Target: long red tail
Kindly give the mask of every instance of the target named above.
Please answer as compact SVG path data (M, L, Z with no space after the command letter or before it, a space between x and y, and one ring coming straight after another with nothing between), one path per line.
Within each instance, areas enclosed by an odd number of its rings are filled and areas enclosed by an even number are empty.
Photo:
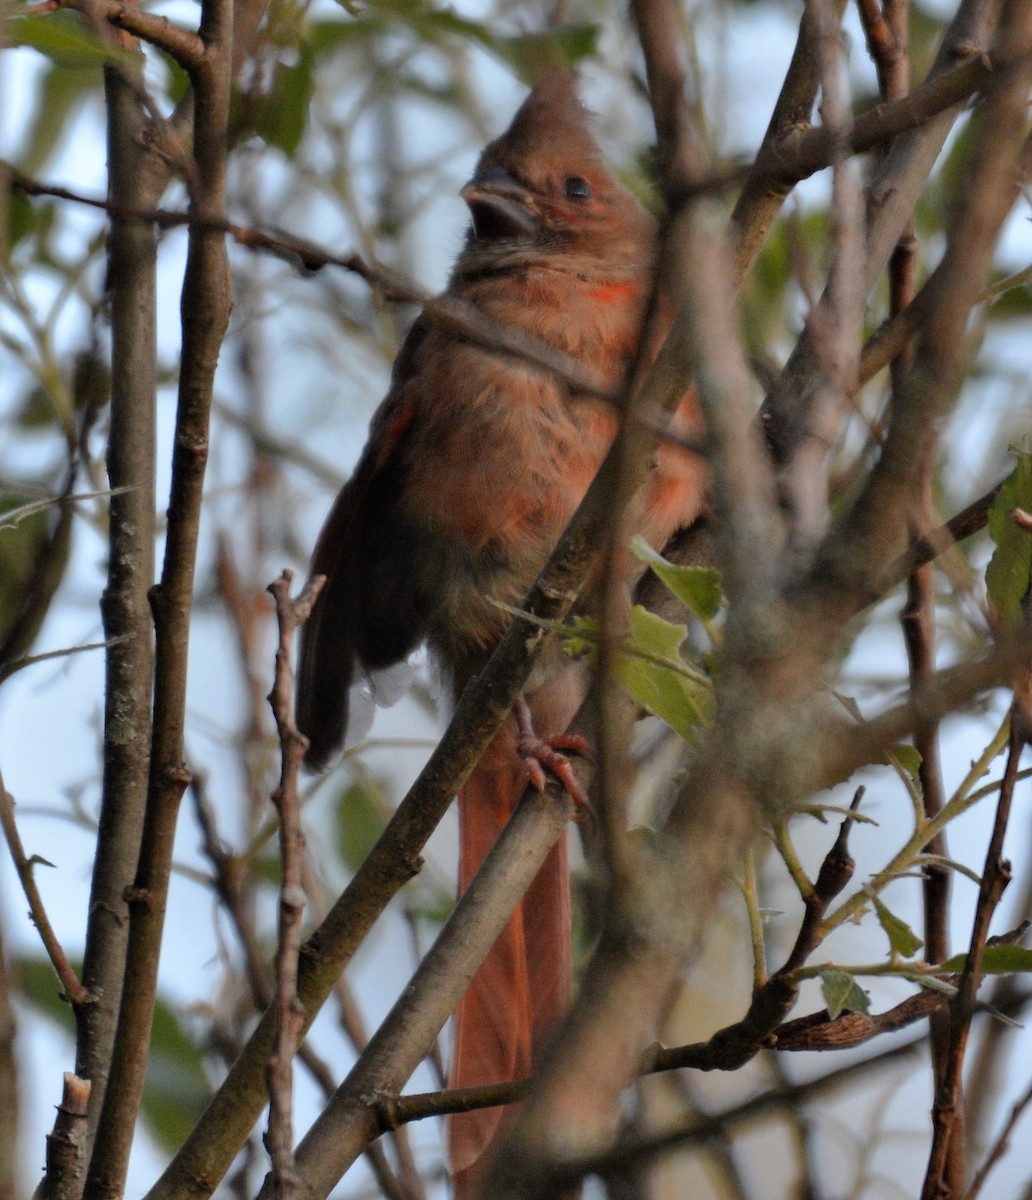
M570 991L570 901L565 833L549 856L470 985L456 1012L454 1049L448 1086L463 1087L522 1078L531 1073L534 1060L568 1006ZM496 743L487 752L459 794L460 850L460 891L464 890L498 837L526 784L526 775L511 746ZM492 1108L453 1116L449 1126L449 1155L456 1200L472 1198L492 1147L503 1127L504 1108Z

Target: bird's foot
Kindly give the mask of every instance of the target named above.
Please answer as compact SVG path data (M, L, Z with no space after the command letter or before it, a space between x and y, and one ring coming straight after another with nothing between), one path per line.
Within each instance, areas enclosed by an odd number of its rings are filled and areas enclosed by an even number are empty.
M540 792L545 790L547 771L559 780L575 805L577 820L591 811L590 802L574 771L568 755L586 756L590 749L587 740L579 735L566 733L541 737L534 731L530 710L522 695L515 701L514 710L518 729L517 752L523 762L530 781Z

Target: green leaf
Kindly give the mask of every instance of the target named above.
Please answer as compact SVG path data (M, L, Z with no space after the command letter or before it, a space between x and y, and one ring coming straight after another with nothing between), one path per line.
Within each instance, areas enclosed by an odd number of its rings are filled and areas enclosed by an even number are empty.
M271 87L267 96L263 98L255 124L256 132L269 144L281 150L290 158L295 154L305 133L314 86L314 52L310 44L303 44L299 47L297 63L290 65L279 61L274 68Z
M988 531L996 547L986 571L986 584L989 598L1002 625L1012 628L1020 627L1022 620L1021 604L1029 590L1032 573L1032 537L1017 526L1009 514L1016 507L1032 512L1032 452L1017 449L1015 468L1003 485L988 514Z
M829 969L821 972L822 993L830 1018L834 1019L845 1011L867 1013L870 1009L870 1000L867 992L860 988L853 976L843 971Z
M600 624L596 619L580 615L574 615L567 630L563 633L563 644L565 651L574 658L584 654L593 654L600 639Z
M500 55L514 66L525 81L533 82L549 69L559 67L573 68L596 52L600 30L597 25L589 23L571 23L554 27L547 31L496 39L495 48Z
M101 74L54 63L44 71L41 84L37 89L34 109L25 127L25 135L19 147L18 160L20 169L30 176L37 175L44 169L70 127L69 117L83 104L87 94L101 87Z
M6 248L8 252L20 241L32 231L36 223L36 208L24 194L13 190L8 196L8 219L7 242Z
M169 101L174 105L178 105L184 98L191 85L189 76L185 69L171 55L159 50L160 55L169 73L169 81L166 93Z
M919 773L923 757L914 745L906 743L896 743L885 752L884 761L906 774L917 788L921 785Z
M374 777L364 774L347 786L341 794L337 807L338 835L338 846L345 865L353 872L358 870L382 832L385 824L382 786Z
M155 1010L151 1039L151 1052L148 1062L142 1104L142 1112L150 1131L158 1143L170 1153L178 1149L203 1112L210 1097L210 1088L204 1068L202 1052L194 1037L174 1007L159 997Z
M982 958L982 970L984 974L1006 974L1022 972L1032 972L1032 949L1016 945L1000 944L985 947ZM957 954L940 965L940 969L945 972L956 973L963 971L967 961L967 954Z
M70 551L73 510L70 506L60 507L54 515L52 499L21 505L12 497L0 498L0 643L5 663L27 652L36 636L67 566Z
M50 962L45 957L22 957L16 964L15 978L25 999L39 1013L71 1036L75 1037L75 1023L71 1005L63 996L60 982ZM81 964L76 962L73 967L78 973L81 969Z
M908 924L894 914L874 892L869 889L865 889L873 903L878 920L887 936L893 953L906 958L912 957L923 944Z
M203 1065L203 1054L197 1042L172 1005L160 997L156 1005L142 1106L143 1115L150 1131L161 1146L171 1152L178 1148L203 1111L210 1096L210 1088ZM25 957L17 963L16 977L26 1000L44 1017L55 1024L71 1038L75 1037L75 1024L71 1006L61 997L60 984L49 961L40 957ZM81 974L81 964L73 962L73 968Z
M6 24L6 37L12 45L34 49L64 67L79 69L96 68L115 62L126 62L129 58L126 52L115 46L106 44L78 15L67 11L46 14L31 14L9 18Z
M694 566L681 566L671 563L651 547L643 537L636 536L628 547L637 558L651 568L673 594L679 598L690 611L705 621L712 620L717 614L723 602L721 573L713 568Z
M909 976L912 981L917 983L924 989L937 992L946 995L956 995L957 989L954 985L930 975Z
M630 613L631 631L629 645L620 655L616 667L617 680L645 710L665 721L686 741L695 741L699 730L709 725L713 717L713 696L711 687L684 663L680 655L680 647L687 635L686 627L672 624L638 605Z
M1032 314L1032 265L1012 274L998 275L986 290L985 299L989 307L987 316L991 319L1023 318Z

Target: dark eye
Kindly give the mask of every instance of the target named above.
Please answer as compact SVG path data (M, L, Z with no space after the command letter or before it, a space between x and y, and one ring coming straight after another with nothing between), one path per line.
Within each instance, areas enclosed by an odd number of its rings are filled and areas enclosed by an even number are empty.
M565 179L564 184L564 192L567 198L578 200L589 199L592 194L591 188L587 181L582 177L578 176L570 176Z

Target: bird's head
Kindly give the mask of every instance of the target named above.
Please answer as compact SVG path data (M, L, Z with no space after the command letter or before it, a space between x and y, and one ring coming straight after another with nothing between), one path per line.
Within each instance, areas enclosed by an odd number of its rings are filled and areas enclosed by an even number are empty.
M547 255L554 266L565 262L573 269L600 267L647 253L654 236L654 222L641 205L607 165L589 127L589 114L579 100L576 75L570 71L552 71L535 86L515 116L508 130L484 149L472 178L461 192L473 216L466 254L477 260L485 257L520 262Z

